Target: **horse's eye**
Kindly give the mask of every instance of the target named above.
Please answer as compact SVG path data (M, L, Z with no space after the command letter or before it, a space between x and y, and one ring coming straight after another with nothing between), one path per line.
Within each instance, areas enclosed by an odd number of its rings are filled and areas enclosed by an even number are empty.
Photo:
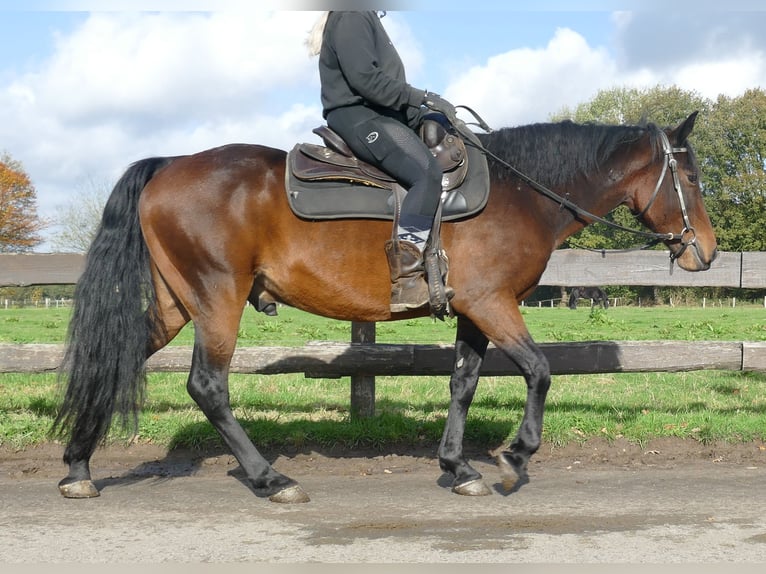
M698 177L696 173L690 173L692 174L688 174L687 177L690 183L695 184L697 183L698 179Z

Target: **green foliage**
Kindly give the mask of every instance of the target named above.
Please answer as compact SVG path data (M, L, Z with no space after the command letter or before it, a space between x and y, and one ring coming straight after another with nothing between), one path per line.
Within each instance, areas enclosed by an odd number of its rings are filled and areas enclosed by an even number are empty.
M42 241L39 233L47 224L37 215L36 190L23 168L22 164L6 153L1 153L0 158L0 252L19 253L30 251Z
M699 110L703 116L710 110L711 103L693 91L686 91L674 86L670 87L657 86L649 89L621 88L602 90L590 101L580 104L573 110L566 108L552 117L554 121L569 119L579 123L595 122L609 124L629 124L636 125L648 122L652 122L662 126L667 125L674 125L687 117L692 111Z
M736 98L719 97L704 124L704 128L695 136L698 154L700 158L707 206L722 249L732 251L766 251L766 235L763 231L766 220L766 137L766 92L760 89L753 89Z

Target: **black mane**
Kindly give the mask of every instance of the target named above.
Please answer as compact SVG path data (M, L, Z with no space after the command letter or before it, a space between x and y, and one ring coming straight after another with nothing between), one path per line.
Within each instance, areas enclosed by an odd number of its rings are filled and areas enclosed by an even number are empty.
M536 181L547 187L554 187L568 183L579 175L596 171L620 146L637 141L648 131L656 134L657 128L652 124L645 126L632 126L593 124L577 124L570 121L563 121L558 123L541 123L509 128L503 128L488 134L479 135L484 146L490 151ZM503 166L489 157L489 168L493 178L508 179L512 174Z

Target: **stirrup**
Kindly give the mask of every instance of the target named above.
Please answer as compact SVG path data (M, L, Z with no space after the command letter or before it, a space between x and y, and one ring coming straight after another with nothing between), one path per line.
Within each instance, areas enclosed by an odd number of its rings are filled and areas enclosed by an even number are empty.
M441 320L446 316L451 314L449 302L454 295L454 291L451 287L447 285L448 265L448 259L445 252L435 249L431 247L429 237L429 242L423 254L425 271L428 285L429 297L429 305L433 316Z

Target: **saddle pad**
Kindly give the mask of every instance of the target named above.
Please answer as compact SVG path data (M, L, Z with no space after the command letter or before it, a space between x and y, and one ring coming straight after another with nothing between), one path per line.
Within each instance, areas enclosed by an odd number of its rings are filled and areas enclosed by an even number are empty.
M355 218L394 220L394 198L391 190L361 184L335 180L311 181L303 181L294 177L289 168L291 161L289 154L296 153L294 149L288 153L285 186L289 204L294 213L301 218L315 220ZM468 217L480 211L486 204L489 192L489 175L486 157L479 151L472 147L467 147L468 172L462 185L448 192L443 199L443 221Z

